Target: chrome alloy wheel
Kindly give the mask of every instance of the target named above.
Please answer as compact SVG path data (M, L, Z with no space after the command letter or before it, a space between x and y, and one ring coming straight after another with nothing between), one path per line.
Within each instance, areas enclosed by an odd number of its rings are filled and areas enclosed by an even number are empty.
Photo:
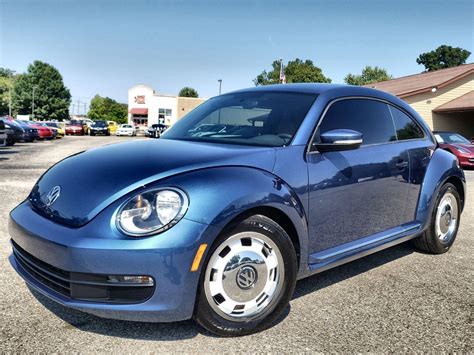
M451 192L447 192L441 200L437 209L436 216L435 229L436 235L444 244L449 242L453 236L455 232L457 227L458 213L458 206L457 201L455 197Z
M222 317L234 321L246 321L260 314L281 292L284 278L284 266L281 252L273 241L265 235L255 232L243 232L234 235L223 242L213 253L208 263L205 275L204 289L207 301L213 310Z

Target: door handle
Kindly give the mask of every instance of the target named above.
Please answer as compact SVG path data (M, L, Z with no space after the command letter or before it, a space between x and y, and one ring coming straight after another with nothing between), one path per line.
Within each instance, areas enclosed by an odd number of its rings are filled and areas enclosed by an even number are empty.
M399 169L403 169L407 167L408 166L408 162L406 161L399 161L396 165Z

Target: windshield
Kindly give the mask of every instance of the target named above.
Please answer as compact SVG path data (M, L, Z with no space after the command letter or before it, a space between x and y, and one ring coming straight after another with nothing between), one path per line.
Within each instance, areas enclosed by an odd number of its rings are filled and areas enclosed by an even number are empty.
M187 140L222 143L268 146L284 146L290 142L317 96L313 94L286 92L244 92L224 95L216 97L207 101L191 112L164 133L161 137L166 139Z
M94 121L92 124L92 126L97 127L104 127L108 125L106 121Z
M80 121L75 120L71 120L69 124L71 126L82 126L82 122Z
M436 133L435 136L438 142L438 143L459 144L470 144L470 142L465 138L459 134L455 133L444 132L442 133Z

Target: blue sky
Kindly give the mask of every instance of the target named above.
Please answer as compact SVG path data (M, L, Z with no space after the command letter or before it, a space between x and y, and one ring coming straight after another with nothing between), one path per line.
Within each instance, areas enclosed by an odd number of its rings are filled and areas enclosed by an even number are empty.
M462 47L474 52L473 0L414 1L350 0L346 1L208 0L129 0L52 1L0 0L0 66L23 72L34 59L48 62L59 69L74 98L88 99L97 93L125 102L128 87L144 82L163 94L175 94L184 86L195 87L203 98L214 96L218 91L217 79L223 78L223 92L251 86L253 78L264 69L269 69L273 59L282 58L286 61L296 57L313 60L333 82L340 83L348 72L358 73L366 65L384 66L393 76L409 75L424 70L415 61L419 54L445 44ZM474 62L474 53L467 61Z

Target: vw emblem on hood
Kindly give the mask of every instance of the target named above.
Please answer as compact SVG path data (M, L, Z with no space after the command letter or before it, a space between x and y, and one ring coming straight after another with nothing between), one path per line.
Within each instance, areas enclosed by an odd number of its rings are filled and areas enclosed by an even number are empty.
M46 196L45 206L49 207L59 198L61 190L60 186L54 186L48 193Z

